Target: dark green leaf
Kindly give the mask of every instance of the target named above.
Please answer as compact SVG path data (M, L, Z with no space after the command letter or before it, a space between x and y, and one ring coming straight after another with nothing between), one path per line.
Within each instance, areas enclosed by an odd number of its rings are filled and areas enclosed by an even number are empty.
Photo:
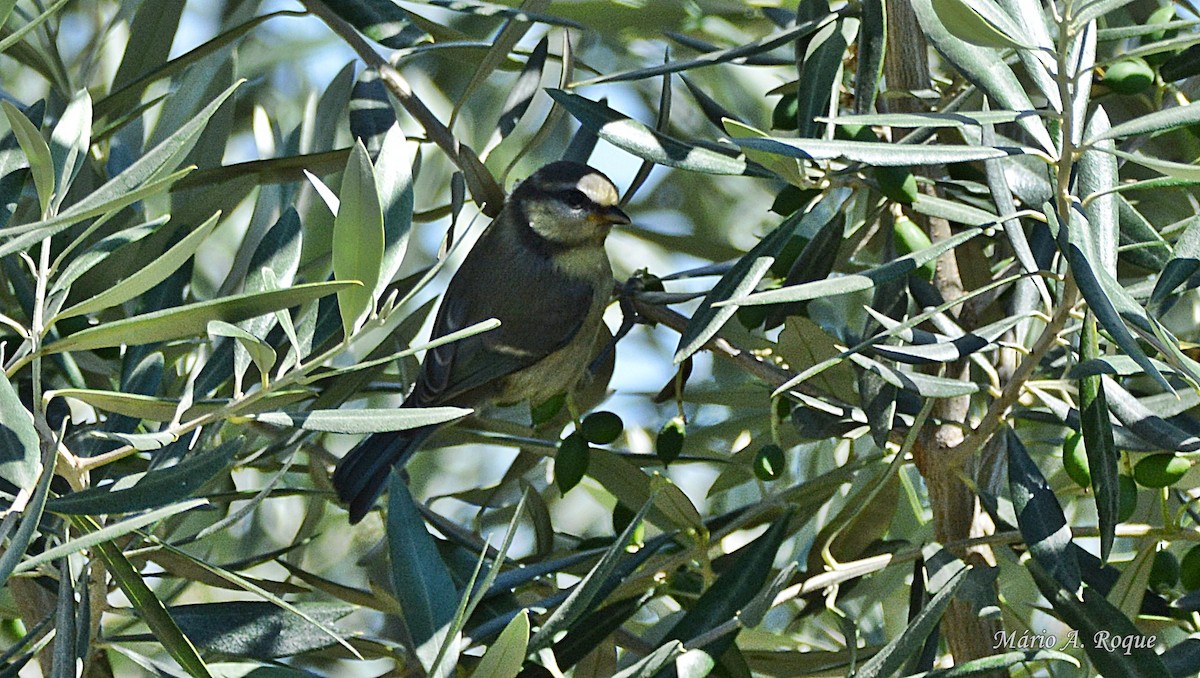
M228 467L240 446L235 442L227 442L210 451L190 453L184 460L173 466L151 470L130 487L126 481L120 489L116 483L93 487L54 498L47 502L47 510L62 514L109 514L132 513L157 508L190 497L207 482Z
M0 477L19 488L31 488L39 477L40 444L31 413L23 406L16 389L0 369L0 432Z
M199 647L209 652L261 660L271 658L286 657L331 646L337 641L305 619L266 601L228 601L171 606L168 610L183 632ZM353 606L337 603L296 603L296 607L320 623L330 625L354 611Z
M439 554L433 538L429 533L405 482L398 473L391 473L387 518L387 534L393 590L404 612L404 622L416 646L421 646L435 637L452 621L459 602L459 593L453 581L449 570Z
M410 14L390 0L326 0L325 5L368 37L386 47L393 49L407 48L429 38L427 33L414 24Z
M1032 555L1067 591L1078 591L1082 584L1080 570L1071 548L1072 536L1058 500L1035 463L1029 456L1022 441L1011 428L1005 428L1009 481L1009 487L1020 532Z

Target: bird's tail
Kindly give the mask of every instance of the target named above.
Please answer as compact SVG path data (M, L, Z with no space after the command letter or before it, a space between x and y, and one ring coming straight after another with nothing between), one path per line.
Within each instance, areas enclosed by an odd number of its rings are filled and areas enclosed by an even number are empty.
M393 467L400 468L422 443L427 438L436 430L438 426L426 426L414 429L373 434L361 442L340 460L332 477L332 482L340 500L349 506L350 524L358 523L372 507L381 493Z

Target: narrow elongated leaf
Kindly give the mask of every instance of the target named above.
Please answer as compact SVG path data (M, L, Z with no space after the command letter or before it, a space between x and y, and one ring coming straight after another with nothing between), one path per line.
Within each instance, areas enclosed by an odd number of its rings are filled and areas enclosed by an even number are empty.
M1108 406L1114 416L1127 428L1140 438L1158 449L1186 452L1194 452L1200 449L1200 437L1183 430L1163 418L1157 413L1140 402L1116 381L1103 377L1103 387L1108 396Z
M106 568L127 598L153 633L155 638L180 665L194 677L203 678L210 676L208 669L193 644L182 632L167 610L118 547L111 541L105 540L94 545ZM72 522L77 529L95 535L99 526L91 518L77 517Z
M1172 256L1160 273L1150 298L1151 309L1161 305L1178 287L1191 279L1194 273L1200 269L1200 218L1190 224L1176 242Z
M376 188L383 219L384 243L377 285L374 294L374 299L383 299L387 287L400 269L404 258L412 225L414 198L414 173L419 144L406 138L399 125L393 125L384 136L375 169Z
M521 73L511 89L505 102L499 120L498 127L501 137L507 137L514 129L527 110L534 97L539 90L548 50L548 34L540 40L531 52Z
M211 337L226 337L234 339L240 348L248 354L258 369L265 385L268 372L274 364L277 356L273 348L264 341L235 325L219 320L212 320L207 325L207 334Z
M1078 164L1078 176L1079 192L1086 196L1092 196L1085 209L1098 260L1094 261L1109 275L1115 278L1117 274L1117 250L1119 242L1119 224L1118 197L1110 191L1119 183L1117 160L1111 153L1116 146L1110 139L1096 143L1094 147L1084 152ZM1088 123L1085 135L1098 135L1109 128L1109 120L1103 106L1097 106Z
M1003 109L1022 111L1035 109L1026 91L1011 69L997 51L971 44L951 34L942 23L932 5L932 0L912 0L912 7L925 34L937 51L972 83L982 90ZM1048 154L1054 154L1056 146L1042 121L1034 116L1019 119L1019 124L1036 140L1041 150Z
M936 592L933 597L912 620L900 635L893 639L858 670L854 675L864 678L878 678L895 674L908 658L919 651L941 618L956 593L967 581L969 575L979 576L973 568L966 566L960 561L954 559L937 573L937 587L931 580L931 586ZM940 546L932 544L925 548L927 552Z
M780 546L789 533L790 513L773 522L765 533L736 552L728 569L699 597L688 611L668 632L665 640L680 640L690 647L694 645L694 639L735 618L738 612L748 605L771 579L771 569ZM733 641L737 633L729 633L705 644L700 648L714 657L720 656Z
M31 488L39 477L38 473L40 444L31 413L24 407L16 390L2 370L0 370L0 419L3 423L0 427L0 477L18 488Z
M414 23L412 15L390 0L326 0L328 7L368 37L386 47L393 49L398 49L410 47L428 38L428 34Z
M589 611L597 595L606 585L606 581L617 567L628 543L653 503L653 497L637 513L594 566L572 590L566 598L542 625L529 642L529 648L535 651L549 645L557 633L571 625Z
M523 666L527 652L530 631L530 627L527 610L522 609L505 628L484 654L472 675L481 678L515 678Z
M39 239L52 235L79 221L108 212L146 197L145 190L153 186L164 188L180 178L182 174L171 175L172 170L190 153L208 122L221 106L244 81L239 80L211 101L193 117L159 144L136 160L122 172L54 218L29 224L0 230L0 238L33 233ZM10 242L0 246L0 257L15 250Z
M218 320L233 323L284 308L290 308L335 292L354 283L339 282L301 284L287 289L239 295L172 308L122 319L79 331L44 347L43 352L49 354L67 351L77 351L123 345L136 345L205 335L209 321Z
M30 32L55 15L70 0L59 0L31 20L17 29L0 41L0 54L15 44L19 42Z
M363 434L405 430L449 422L470 414L473 410L454 407L432 407L428 408L399 408L377 409L316 410L301 412L268 412L255 415L257 421L274 425L300 428L306 430L351 434Z
M265 601L226 601L170 606L169 612L184 633L199 647L209 652L258 659L286 657L335 645L336 640L301 616ZM324 625L330 625L354 611L352 606L336 603L298 603L294 607Z
M345 338L351 337L362 318L372 310L376 286L379 280L384 247L384 234L383 219L374 172L367 152L360 139L351 152L343 177L333 232L333 270L336 279L342 281L359 281L360 285L342 288L337 293Z
M799 284L752 294L748 296L732 299L714 304L719 306L734 304L741 306L796 302L869 289L881 282L906 275L916 270L925 263L934 260L943 253L979 235L982 231L973 229L952 236L929 247L860 273Z
M72 183L82 167L90 146L92 117L92 105L90 95L86 89L81 89L71 100L52 133L50 143L50 149L56 173L55 194L53 203L56 208L61 205Z
M771 233L765 237L722 276L720 280L707 295L683 331L673 360L677 365L692 355L717 333L736 312L737 307L732 305L716 306L719 302L748 296L766 273L786 244L799 232L811 233L822 228L835 217L851 193L843 188L829 193L808 212L793 214Z
M60 312L52 321L83 315L112 307L141 295L172 275L190 258L215 228L220 219L219 211L204 222L168 250L128 277L88 299Z
M1016 39L1021 33L1008 16L991 4L991 0L984 0L971 3L964 0L932 0L932 6L943 26L955 37L971 44L984 47L1021 49L1027 47Z
M660 133L600 103L560 89L547 89L547 93L558 103L568 110L584 127L606 141L638 157L668 166L711 174L769 176L764 171L749 164L745 157L733 150L721 152L690 144Z
M857 40L857 64L855 76L854 103L856 114L870 114L874 109L880 82L883 75L883 65L888 37L886 4L885 0L864 0L862 4L859 30Z
M1085 216L1080 209L1072 209L1067 224L1061 224L1048 203L1044 208L1049 223L1058 228L1057 236L1059 247L1065 255L1080 291L1100 323L1110 334L1119 347L1167 390L1173 390L1171 386L1152 364L1127 327L1126 322L1134 324L1149 333L1153 333L1153 328L1142 307L1133 300L1126 289L1098 265L1099 256L1095 252L1096 239L1092 236Z
M1103 130L1099 129L1085 136L1085 144L1092 145L1109 139L1117 139L1144 134L1153 134L1200 123L1200 103L1189 104L1160 110L1136 117L1130 120Z
M398 473L392 473L388 499L387 532L393 590L404 612L404 621L416 646L420 647L437 635L452 622L459 600L459 593L418 510L405 482Z
M190 497L206 483L228 467L238 449L237 442L228 442L212 450L193 453L174 466L149 471L132 486L117 488L118 483L89 488L52 499L47 504L47 510L62 514L109 514L130 513L157 508Z
M20 523L16 530L9 537L6 548L0 555L0 586L4 585L19 564L32 540L37 536L52 481L55 476L55 469L58 456L55 450L47 449L43 456L42 471L20 518Z
M1080 378L1078 385L1081 428L1097 510L1100 535L1100 556L1102 561L1107 561L1115 538L1116 525L1119 521L1119 499L1118 466L1119 452L1116 448L1105 390L1101 375ZM1090 312L1085 318L1083 331L1080 336L1080 358L1085 361L1096 358L1099 352L1096 323Z
M740 146L791 157L812 160L842 159L847 161L860 162L879 167L888 167L942 163L971 162L1022 154L1023 150L1012 148L991 148L975 146L935 145L900 145L887 143L838 140L782 138L745 138L734 140Z
M990 123L999 124L1012 122L1027 115L1037 115L1036 111L1016 111L990 110L988 111L968 111L949 113L897 113L841 115L821 119L822 121L841 126L883 126L901 128L952 128L961 129L971 127L978 127Z
M42 215L46 215L53 198L55 187L55 170L49 147L40 132L26 116L9 101L1 101L0 105L5 113L11 129L27 158L38 196Z
M572 83L571 87L576 88L604 82L616 82L643 79L660 75L685 71L699 67L728 62L747 56L766 52L814 32L825 24L834 20L838 15L833 12L821 17L802 22L795 26L772 35L735 47L706 54L696 58L666 63L656 66L598 76L587 80Z
M1082 602L1077 593L1065 588L1043 565L1037 558L1026 561L1026 565L1043 596L1049 601L1057 615L1072 628L1077 629L1085 652L1097 670L1103 675L1136 678L1168 678L1169 674L1158 655L1146 643L1136 626L1096 590L1090 587L1083 588ZM1120 651L1112 651L1097 639L1129 639L1131 646L1127 655L1122 647Z
M918 372L907 372L896 369L857 353L850 355L850 360L857 365L878 375L886 382L900 389L906 390L928 398L949 398L972 394L981 390L981 385L956 379L925 374Z
M1010 427L1005 429L1010 491L1020 532L1032 555L1067 591L1078 591L1082 584L1079 566L1071 549L1071 531L1056 497L1037 466L1029 456L1022 441Z
M800 64L799 78L805 85L798 91L797 108L798 137L817 138L821 136L821 126L815 119L829 113L832 102L840 96L840 81L838 76L842 68L842 61L847 45L847 39L844 34L845 21L838 20L821 28L810 40L807 53Z

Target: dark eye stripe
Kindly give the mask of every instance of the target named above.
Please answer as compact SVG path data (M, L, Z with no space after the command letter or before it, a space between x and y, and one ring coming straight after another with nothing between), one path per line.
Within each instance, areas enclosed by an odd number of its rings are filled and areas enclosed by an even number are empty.
M589 198L583 192L576 189L570 189L551 192L554 198L575 209L581 209L585 207L595 207L594 201Z

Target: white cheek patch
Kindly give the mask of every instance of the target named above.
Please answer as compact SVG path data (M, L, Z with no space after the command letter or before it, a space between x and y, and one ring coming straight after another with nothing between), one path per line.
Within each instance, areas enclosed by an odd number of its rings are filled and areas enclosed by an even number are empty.
M599 174L591 173L583 176L576 184L576 188L598 205L606 207L618 205L619 197L615 188L609 180Z

